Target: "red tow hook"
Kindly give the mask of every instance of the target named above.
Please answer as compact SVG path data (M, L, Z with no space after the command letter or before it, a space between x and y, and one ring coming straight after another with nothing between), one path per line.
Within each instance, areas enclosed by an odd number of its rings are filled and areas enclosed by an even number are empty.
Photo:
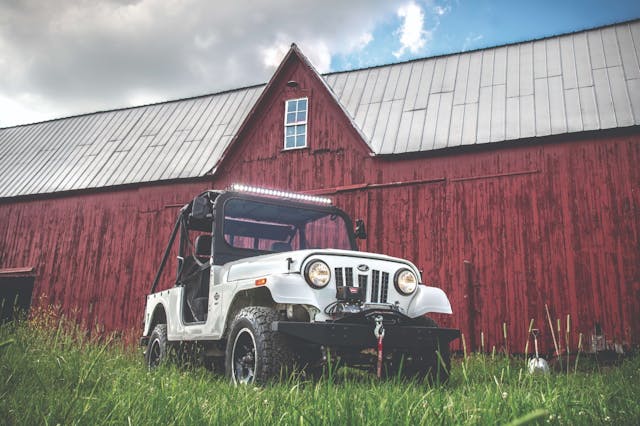
M383 353L383 341L385 333L383 323L383 318L380 314L375 317L375 323L374 334L377 339L377 377L381 378L382 371Z

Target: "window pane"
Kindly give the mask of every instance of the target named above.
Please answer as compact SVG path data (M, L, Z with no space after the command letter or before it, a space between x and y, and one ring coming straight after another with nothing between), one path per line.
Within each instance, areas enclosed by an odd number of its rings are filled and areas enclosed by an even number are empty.
M286 138L286 142L285 147L287 148L291 148L295 147L295 136L287 136Z
M291 99L286 101L285 124L285 134L284 149L299 148L306 147L306 123L309 118L307 109L308 107L308 99Z

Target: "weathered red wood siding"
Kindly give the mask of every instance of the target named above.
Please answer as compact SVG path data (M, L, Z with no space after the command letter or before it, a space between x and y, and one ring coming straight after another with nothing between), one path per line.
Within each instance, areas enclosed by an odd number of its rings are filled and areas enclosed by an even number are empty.
M20 266L34 266L36 275L32 304L49 303L62 306L65 313L81 320L91 326L98 325L106 330L127 330L140 327L146 295L157 270L178 210L174 205L183 204L196 194L211 186L206 183L166 185L60 197L0 204L0 267Z
M483 332L485 349L504 346L502 327L506 323L510 351L523 352L530 318L541 331L544 351L552 347L545 312L547 303L554 319L571 315L572 347L576 346L578 332L590 336L597 321L611 341L640 344L640 142L638 128L625 134L594 133L589 138L573 136L543 140L536 144L503 144L419 157L390 158L374 157L322 84L301 62L293 60L285 63L210 182L160 184L133 189L113 189L108 192L59 195L47 199L0 202L0 267L36 266L35 297L46 295L51 303L59 303L91 324L100 323L108 330L140 327L145 295L152 281L178 210L170 205L182 204L207 187L222 188L234 182L332 194L337 205L367 222L369 238L360 249L408 258L423 269L424 281L444 288L453 304L454 316L439 318L444 324L461 328L468 344L479 348ZM284 99L309 96L309 149L282 151ZM285 87L288 80L298 81L299 88ZM350 185L380 185L357 189Z
M243 150L241 169L226 175L226 179L303 191L332 188L362 182L377 184L418 181L426 182L334 193L335 203L356 217L366 219L370 237L360 249L411 259L423 270L424 281L444 288L452 301L454 316L438 318L445 324L462 328L468 344L479 348L483 339L486 350L504 348L503 323L507 328L507 344L511 352L524 352L530 318L535 319L534 327L542 329L543 350L552 350L552 341L545 310L547 303L555 326L560 318L564 342L567 316L570 315L571 345L576 348L579 333L583 333L587 344L596 323L600 323L607 338L617 343L638 344L640 329L640 174L636 165L640 159L640 136L583 140L417 159L383 160L354 155L324 158L323 169L333 173L298 175L290 162L316 164L313 152L285 153L266 161ZM363 167L365 172L354 182L345 178L340 171Z

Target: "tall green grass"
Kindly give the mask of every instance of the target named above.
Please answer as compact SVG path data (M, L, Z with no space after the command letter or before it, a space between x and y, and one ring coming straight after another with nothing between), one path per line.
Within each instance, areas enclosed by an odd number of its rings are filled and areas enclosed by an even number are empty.
M584 361L576 372L533 376L527 373L524 360L500 355L473 355L453 361L452 376L445 387L431 387L426 383L395 380L379 381L373 376L349 369L327 372L320 380L310 381L293 378L263 388L235 386L204 369L185 370L168 364L150 372L143 365L141 352L113 337L94 337L62 317L55 320L34 320L0 326L0 423L12 425L101 424L225 424L263 425L268 424L368 424L372 425L461 424L524 424L528 422L543 424L640 424L640 358L631 358L614 367L601 368Z

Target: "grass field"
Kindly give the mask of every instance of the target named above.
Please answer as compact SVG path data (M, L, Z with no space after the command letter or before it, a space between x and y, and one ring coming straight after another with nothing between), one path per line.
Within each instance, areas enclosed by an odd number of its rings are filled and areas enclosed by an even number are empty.
M570 371L533 376L527 373L524 360L504 356L476 355L454 360L450 382L444 387L431 387L427 384L395 380L379 381L370 375L347 369L328 372L318 381L292 379L265 387L235 387L222 378L202 368L187 370L168 365L151 372L144 368L140 349L125 346L114 339L94 340L68 322L41 320L0 326L0 424L15 425L97 424L140 425L198 424L251 425L280 424L369 424L373 425L462 424L623 424L640 425L640 357L631 358L614 367L600 367L583 358L577 367L572 363Z

